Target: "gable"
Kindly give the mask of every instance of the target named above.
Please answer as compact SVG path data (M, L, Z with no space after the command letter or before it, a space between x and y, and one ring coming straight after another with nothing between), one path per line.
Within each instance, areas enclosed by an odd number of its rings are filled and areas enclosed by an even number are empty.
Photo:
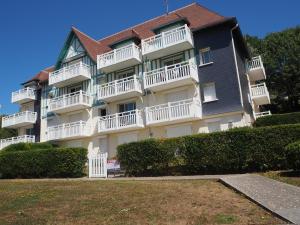
M85 51L78 39L74 35L70 44L66 54L65 59L68 59L85 52Z

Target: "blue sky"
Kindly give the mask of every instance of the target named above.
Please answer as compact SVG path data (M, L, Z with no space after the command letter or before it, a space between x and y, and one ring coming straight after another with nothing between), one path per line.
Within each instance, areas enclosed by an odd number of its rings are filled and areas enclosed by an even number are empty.
M0 113L10 114L18 111L18 106L10 103L11 92L20 88L20 83L27 80L42 69L55 63L57 57L71 26L73 25L97 40L98 39L122 30L133 25L163 14L165 11L163 0L86 0L82 1L76 0L48 0L7 0L0 3L0 47L1 51L0 58L0 103L2 106ZM252 0L248 1L240 0L198 0L197 2L208 8L225 16L236 16L244 34L254 35L262 37L271 32L279 31L286 28L295 26L300 24L300 0ZM168 0L171 11L196 1L188 0Z

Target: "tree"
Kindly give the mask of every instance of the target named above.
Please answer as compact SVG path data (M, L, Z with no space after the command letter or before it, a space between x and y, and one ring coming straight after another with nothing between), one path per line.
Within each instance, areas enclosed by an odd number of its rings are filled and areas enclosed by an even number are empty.
M4 117L0 115L0 139L3 139L12 137L17 136L17 133L15 129L12 129L2 128L2 117Z
M267 76L266 82L271 95L272 104L275 106L275 111L282 112L287 112L300 111L300 39L300 27L298 27L287 29L280 32L272 33L268 34L265 38L261 39L247 35L244 37L253 56L259 54L262 56Z

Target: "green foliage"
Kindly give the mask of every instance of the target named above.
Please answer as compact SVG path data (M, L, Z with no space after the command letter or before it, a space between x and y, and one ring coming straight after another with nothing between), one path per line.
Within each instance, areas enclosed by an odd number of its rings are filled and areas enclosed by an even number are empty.
M83 148L54 148L50 149L42 149L27 151L15 151L5 152L0 154L0 178L34 178L57 177L78 177L83 176L83 173L87 159L87 150Z
M245 128L233 129L228 131L209 134L200 134L170 139L150 139L138 142L130 143L119 146L117 155L118 159L128 175L143 175L170 174L174 171L172 167L180 167L178 171L190 174L209 173L227 173L234 172L259 171L274 169L285 169L289 167L286 163L285 146L294 141L300 140L300 125L283 125L278 126L255 128Z
M258 118L254 123L253 125L256 127L269 126L275 125L290 124L295 124L300 123L300 112L295 112L295 113L277 114L272 115Z
M286 148L286 154L287 162L290 167L295 170L300 170L300 141L289 144Z
M263 60L267 76L267 85L271 95L272 104L276 107L272 111L286 112L300 111L300 38L300 28L298 25L297 27L284 30L280 32L271 33L262 39L255 37L246 36L245 39L253 56L258 55L262 55Z
M0 154L4 152L22 151L34 150L39 149L50 149L54 147L51 143L45 142L41 143L19 143L10 145L4 148L0 151Z
M2 128L2 117L4 117L0 115L0 139L4 139L12 137L17 136L17 131L14 129Z

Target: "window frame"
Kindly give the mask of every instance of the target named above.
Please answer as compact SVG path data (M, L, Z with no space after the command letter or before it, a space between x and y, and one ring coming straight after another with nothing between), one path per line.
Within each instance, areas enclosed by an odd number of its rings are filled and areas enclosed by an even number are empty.
M204 83L203 86L203 103L211 102L216 101L218 100L216 90L216 86L215 82L211 82L207 83ZM205 98L205 87L209 87L207 86L213 86L214 88L214 97L216 98L208 100Z
M199 64L200 68L202 66L208 65L213 63L211 51L210 47L206 47L206 48L199 49ZM208 53L209 55L209 62L204 62L205 57L204 56L205 53Z

